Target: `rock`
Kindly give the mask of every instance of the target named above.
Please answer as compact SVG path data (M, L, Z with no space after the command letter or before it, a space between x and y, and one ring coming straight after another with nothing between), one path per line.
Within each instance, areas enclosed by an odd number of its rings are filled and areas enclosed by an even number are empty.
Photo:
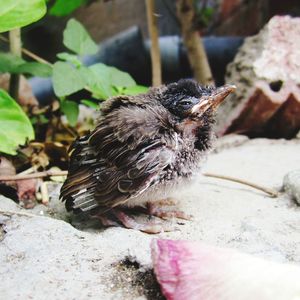
M131 299L137 299L145 294L142 284L143 274L147 274L147 267L150 263L150 255L144 250L148 248L150 236L143 237L143 249L137 247L142 236L139 232L131 232L124 229L111 228L103 232L99 231L91 233L79 231L66 222L42 216L10 214L5 213L9 218L1 221L0 230L0 270L1 278L0 299ZM129 254L143 261L145 265L143 270L136 261L134 270L129 264L121 264ZM1 197L1 208L5 202ZM137 279L138 275L140 280L138 286Z
M215 152L216 153L228 148L240 146L250 140L249 139L247 136L243 135L232 134L228 134L228 135L218 138L214 143L214 147L213 152Z
M46 216L48 214L58 218L68 219L63 213L63 207L58 198L58 185L50 193L49 208L39 205L31 210L24 210L10 200L0 196L0 252L0 272L1 276L0 299L68 299L118 299L126 300L163 299L153 276L150 249L150 243L153 238L180 239L206 242L215 246L234 248L247 253L274 261L300 263L300 225L299 221L300 207L293 206L290 198L283 194L277 199L270 198L263 193L252 188L235 183L207 177L199 176L192 187L177 194L183 210L187 213L194 215L194 219L183 225L178 225L181 230L153 236L136 231L122 228L99 229L94 227L78 230L66 222ZM247 140L211 154L203 171L236 177L277 189L282 187L283 176L300 164L299 148L300 140L277 140L255 139Z
M226 78L226 82L237 84L237 90L235 94L230 96L221 106L219 110L217 124L217 129L220 135L227 133L241 133L253 136L278 137L290 138L295 136L300 128L300 90L299 86L300 80L300 55L299 50L300 44L299 40L300 32L300 18L292 18L288 16L277 16L272 18L266 26L262 29L258 35L246 39L232 63L228 66Z
M284 189L300 206L300 170L294 170L285 175L283 182Z

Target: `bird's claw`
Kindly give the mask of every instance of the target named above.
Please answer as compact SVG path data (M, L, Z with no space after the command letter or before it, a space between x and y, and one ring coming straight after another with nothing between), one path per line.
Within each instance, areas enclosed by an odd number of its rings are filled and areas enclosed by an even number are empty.
M167 198L167 199L159 201L159 202L152 203L148 203L147 206L149 215L155 216L165 220L168 219L172 218L176 218L186 220L190 220L194 217L193 216L185 213L177 208L173 199Z

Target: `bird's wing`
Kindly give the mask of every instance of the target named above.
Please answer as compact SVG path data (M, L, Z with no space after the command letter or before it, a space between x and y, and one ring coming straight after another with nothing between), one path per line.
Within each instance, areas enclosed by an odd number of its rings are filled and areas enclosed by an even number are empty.
M162 111L150 109L134 108L128 108L124 107L115 111L108 116L100 123L91 136L89 142L96 150L98 158L103 161L103 165L98 168L97 173L98 179L95 191L95 198L99 205L105 207L112 207L126 202L130 198L135 197L157 183L160 176L166 167L172 163L175 159L175 153L172 148L172 141L165 138L160 132L168 122Z
M158 182L160 176L165 172L166 167L175 160L174 145L178 142L160 131L169 132L167 116L164 111L157 109L134 107L120 107L101 117L96 128L90 135L79 139L74 145L70 163L69 174L67 179L63 186L61 196L66 202L67 209L75 211L89 211L95 208L100 211L104 211L121 204L139 195Z
M150 187L158 183L160 177L164 171L165 168L171 163L174 158L173 152L165 146L158 142L153 141L146 145L144 143L143 147L137 149L131 150L126 146L118 149L120 151L113 150L107 154L106 160L114 162L108 166L106 162L104 169L100 169L96 170L97 176L97 184L95 190L95 198L100 207L108 207L110 208L127 202L131 198L140 195Z

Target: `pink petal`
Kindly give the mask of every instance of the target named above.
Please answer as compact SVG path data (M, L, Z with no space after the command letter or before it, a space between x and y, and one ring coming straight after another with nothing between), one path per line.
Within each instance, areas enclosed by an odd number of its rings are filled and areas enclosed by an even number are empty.
M184 241L162 240L153 240L152 245L152 256L154 264L154 270L163 292L167 299L174 300L289 300L300 300L300 267L294 265L274 263L229 249L218 248L199 243Z

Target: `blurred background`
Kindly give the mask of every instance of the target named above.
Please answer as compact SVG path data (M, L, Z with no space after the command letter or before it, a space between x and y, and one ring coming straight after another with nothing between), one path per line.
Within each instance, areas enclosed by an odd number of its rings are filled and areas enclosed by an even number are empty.
M24 44L29 49L50 61L54 61L57 53L63 51L62 37L61 33L65 27L67 20L73 17L82 23L95 41L105 47L99 58L128 72L141 84L151 84L151 72L149 46L149 34L147 26L147 14L145 1L135 0L112 0L110 1L86 1L70 14L65 15L68 11L53 10L39 22L26 29L24 33ZM282 1L278 0L259 0L255 1L239 0L200 0L195 2L195 17L193 21L194 29L198 30L200 35L207 38L205 45L208 52L209 60L214 76L219 84L224 83L225 66L235 55L244 38L255 34L275 15L283 15L300 16L300 4L295 0ZM155 11L161 46L163 74L163 81L168 82L192 75L184 47L181 42L181 26L177 16L175 0L154 1ZM106 49L108 43L110 47Z

